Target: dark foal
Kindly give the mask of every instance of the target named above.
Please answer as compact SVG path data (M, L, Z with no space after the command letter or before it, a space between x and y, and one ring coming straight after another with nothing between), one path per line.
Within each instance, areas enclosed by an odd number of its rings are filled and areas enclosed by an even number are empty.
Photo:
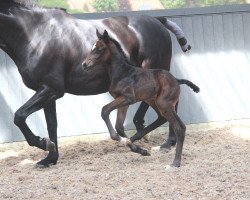
M111 83L109 90L110 94L116 99L102 108L102 117L106 124L111 135L115 134L115 131L110 121L109 116L111 112L116 109L121 109L125 117L128 106L142 100L154 108L156 112L166 119L172 126L176 135L177 142L175 158L172 165L179 168L181 161L181 157L186 128L184 124L175 112L175 107L179 99L180 93L180 88L179 84L186 84L196 92L199 92L199 88L191 82L187 80L178 80L167 71L158 69L141 69L129 63L124 54L119 43L115 40L109 37L108 33L105 29L103 36L97 30L97 36L99 39L95 44L92 50L83 63L83 68L87 70L96 65L102 65L108 67L109 76ZM132 143L146 135L142 132L137 132L134 136L127 140L127 144L131 149L133 151L144 155L148 155L147 151Z

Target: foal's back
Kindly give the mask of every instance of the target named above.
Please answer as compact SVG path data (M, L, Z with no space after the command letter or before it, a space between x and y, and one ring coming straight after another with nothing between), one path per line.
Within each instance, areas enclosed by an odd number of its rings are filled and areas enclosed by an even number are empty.
M129 87L134 96L136 101L149 101L154 100L160 95L162 95L166 97L169 96L170 100L172 97L177 98L178 98L180 92L180 88L178 83L175 77L167 71L166 70L154 69L146 69L138 68L134 66L128 64L131 69L130 74L122 79L115 83L114 82L115 86L111 87L117 91L120 88L127 88ZM124 94L122 91L121 95Z

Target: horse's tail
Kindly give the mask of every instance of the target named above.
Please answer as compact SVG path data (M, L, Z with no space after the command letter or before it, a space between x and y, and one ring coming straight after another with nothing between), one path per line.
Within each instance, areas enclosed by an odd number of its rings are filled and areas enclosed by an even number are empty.
M187 40L182 29L174 22L170 20L165 17L154 17L158 20L169 30L174 34L175 34L176 37L184 53L185 52L190 51L191 47L187 42Z
M200 91L199 87L195 85L195 84L188 80L184 79L177 79L179 85L184 84L188 85L189 87L193 89L194 92L198 93Z

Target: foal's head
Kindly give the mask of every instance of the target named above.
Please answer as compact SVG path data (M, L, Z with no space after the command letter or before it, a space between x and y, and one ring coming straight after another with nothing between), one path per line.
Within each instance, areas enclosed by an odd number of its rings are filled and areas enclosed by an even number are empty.
M130 63L127 59L125 54L120 45L115 39L111 38L106 30L105 30L103 34L100 34L98 30L96 30L96 34L98 38L97 42L93 45L91 52L87 55L86 59L82 63L84 71L85 70L87 70L94 66L99 65L103 66L110 65L111 63L112 58L114 54L119 55L120 55L121 61L125 61L124 60L128 63Z
M102 36L97 29L96 30L96 34L98 38L98 39L94 45L93 46L91 51L83 62L83 69L86 70L87 70L94 66L99 65L108 64L111 59L112 54L111 53L111 43L110 38L107 31L105 30Z

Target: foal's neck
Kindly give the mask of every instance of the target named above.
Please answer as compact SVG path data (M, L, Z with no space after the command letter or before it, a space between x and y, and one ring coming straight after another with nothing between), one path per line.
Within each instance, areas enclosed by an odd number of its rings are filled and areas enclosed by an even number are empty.
M127 74L131 72L131 69L135 68L130 64L129 65L128 61L125 56L124 53L119 50L115 44L114 44L112 48L111 49L111 62L109 71L110 79L120 79L126 75Z

